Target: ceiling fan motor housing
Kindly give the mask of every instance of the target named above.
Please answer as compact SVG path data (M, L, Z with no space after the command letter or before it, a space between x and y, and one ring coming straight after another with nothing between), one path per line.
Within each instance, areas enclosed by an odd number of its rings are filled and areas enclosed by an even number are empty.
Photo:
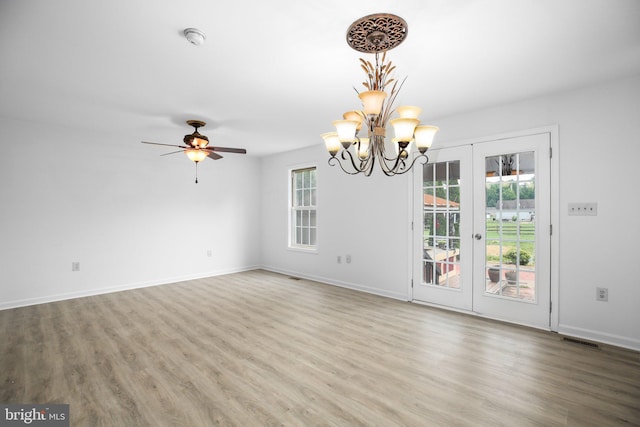
M196 131L193 134L185 135L183 139L184 143L194 148L204 148L208 145L209 141L207 136L203 135Z
M194 148L204 148L208 145L209 141L208 137L199 133L198 128L206 125L206 123L202 121L194 120L188 120L186 123L195 128L194 133L184 136L183 141L186 144Z

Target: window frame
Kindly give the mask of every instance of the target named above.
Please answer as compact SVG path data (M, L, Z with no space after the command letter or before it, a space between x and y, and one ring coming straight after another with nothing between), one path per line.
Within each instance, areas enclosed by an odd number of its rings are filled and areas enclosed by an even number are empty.
M306 164L288 168L288 249L308 253L317 253L318 249L318 169L315 164ZM311 244L307 245L296 242L298 235L296 230L298 225L297 218L298 212L311 212L312 210L315 214L315 225L307 224L307 229L315 229L315 244ZM302 187L299 190L296 184L296 174L304 171L313 170L315 175L315 186L306 188ZM308 206L300 205L295 205L297 199L295 195L296 191L306 191L304 190L313 191L310 194L310 203ZM312 195L315 196L315 204L311 204Z

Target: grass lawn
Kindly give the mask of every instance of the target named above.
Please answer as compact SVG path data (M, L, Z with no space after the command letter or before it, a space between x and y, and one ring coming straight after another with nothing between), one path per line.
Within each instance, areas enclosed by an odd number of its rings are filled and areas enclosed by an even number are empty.
M502 232L502 245L503 257L510 249L516 249L516 242L520 240L520 249L529 253L531 257L528 265L531 266L535 265L535 226L534 222L518 222L506 221L502 222L498 221L488 221L486 230L487 258L487 262L499 262L500 246L500 229ZM434 237L436 242L440 240L446 242L445 236L430 236L428 231L424 230L424 241L428 242L430 237ZM504 259L503 262L508 263Z
M516 241L520 240L520 248L531 255L531 260L528 265L535 265L534 257L535 253L535 224L532 222L516 222L506 221L502 222L498 221L489 221L487 224L486 236L487 248L487 261L499 261L500 233L500 229L502 232L502 242L503 256L511 249L516 249Z

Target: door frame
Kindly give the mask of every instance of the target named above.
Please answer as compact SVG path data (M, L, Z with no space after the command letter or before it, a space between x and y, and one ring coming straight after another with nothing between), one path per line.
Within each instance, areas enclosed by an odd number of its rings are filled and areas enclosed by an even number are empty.
M557 124L540 127L467 139L458 140L434 145L434 149L446 148L476 144L538 134L548 134L550 143L550 211L550 220L552 228L550 254L550 297L551 309L549 330L558 332L559 322L559 266L561 262L561 256L559 239L560 221L559 172L559 128ZM417 196L414 191L413 179L407 179L409 199L408 203L409 231L408 245L410 249L407 269L409 280L407 292L408 301L429 305L430 304L413 300L413 282L422 278L414 278L414 264L416 257L413 251L415 234L413 230L414 212L413 205ZM480 316L476 313L471 313Z

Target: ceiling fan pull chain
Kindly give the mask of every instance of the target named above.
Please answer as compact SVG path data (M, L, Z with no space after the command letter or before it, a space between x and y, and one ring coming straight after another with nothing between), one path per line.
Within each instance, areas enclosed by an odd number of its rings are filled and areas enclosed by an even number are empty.
M195 162L196 170L196 175L195 182L197 185L198 181L198 162Z

